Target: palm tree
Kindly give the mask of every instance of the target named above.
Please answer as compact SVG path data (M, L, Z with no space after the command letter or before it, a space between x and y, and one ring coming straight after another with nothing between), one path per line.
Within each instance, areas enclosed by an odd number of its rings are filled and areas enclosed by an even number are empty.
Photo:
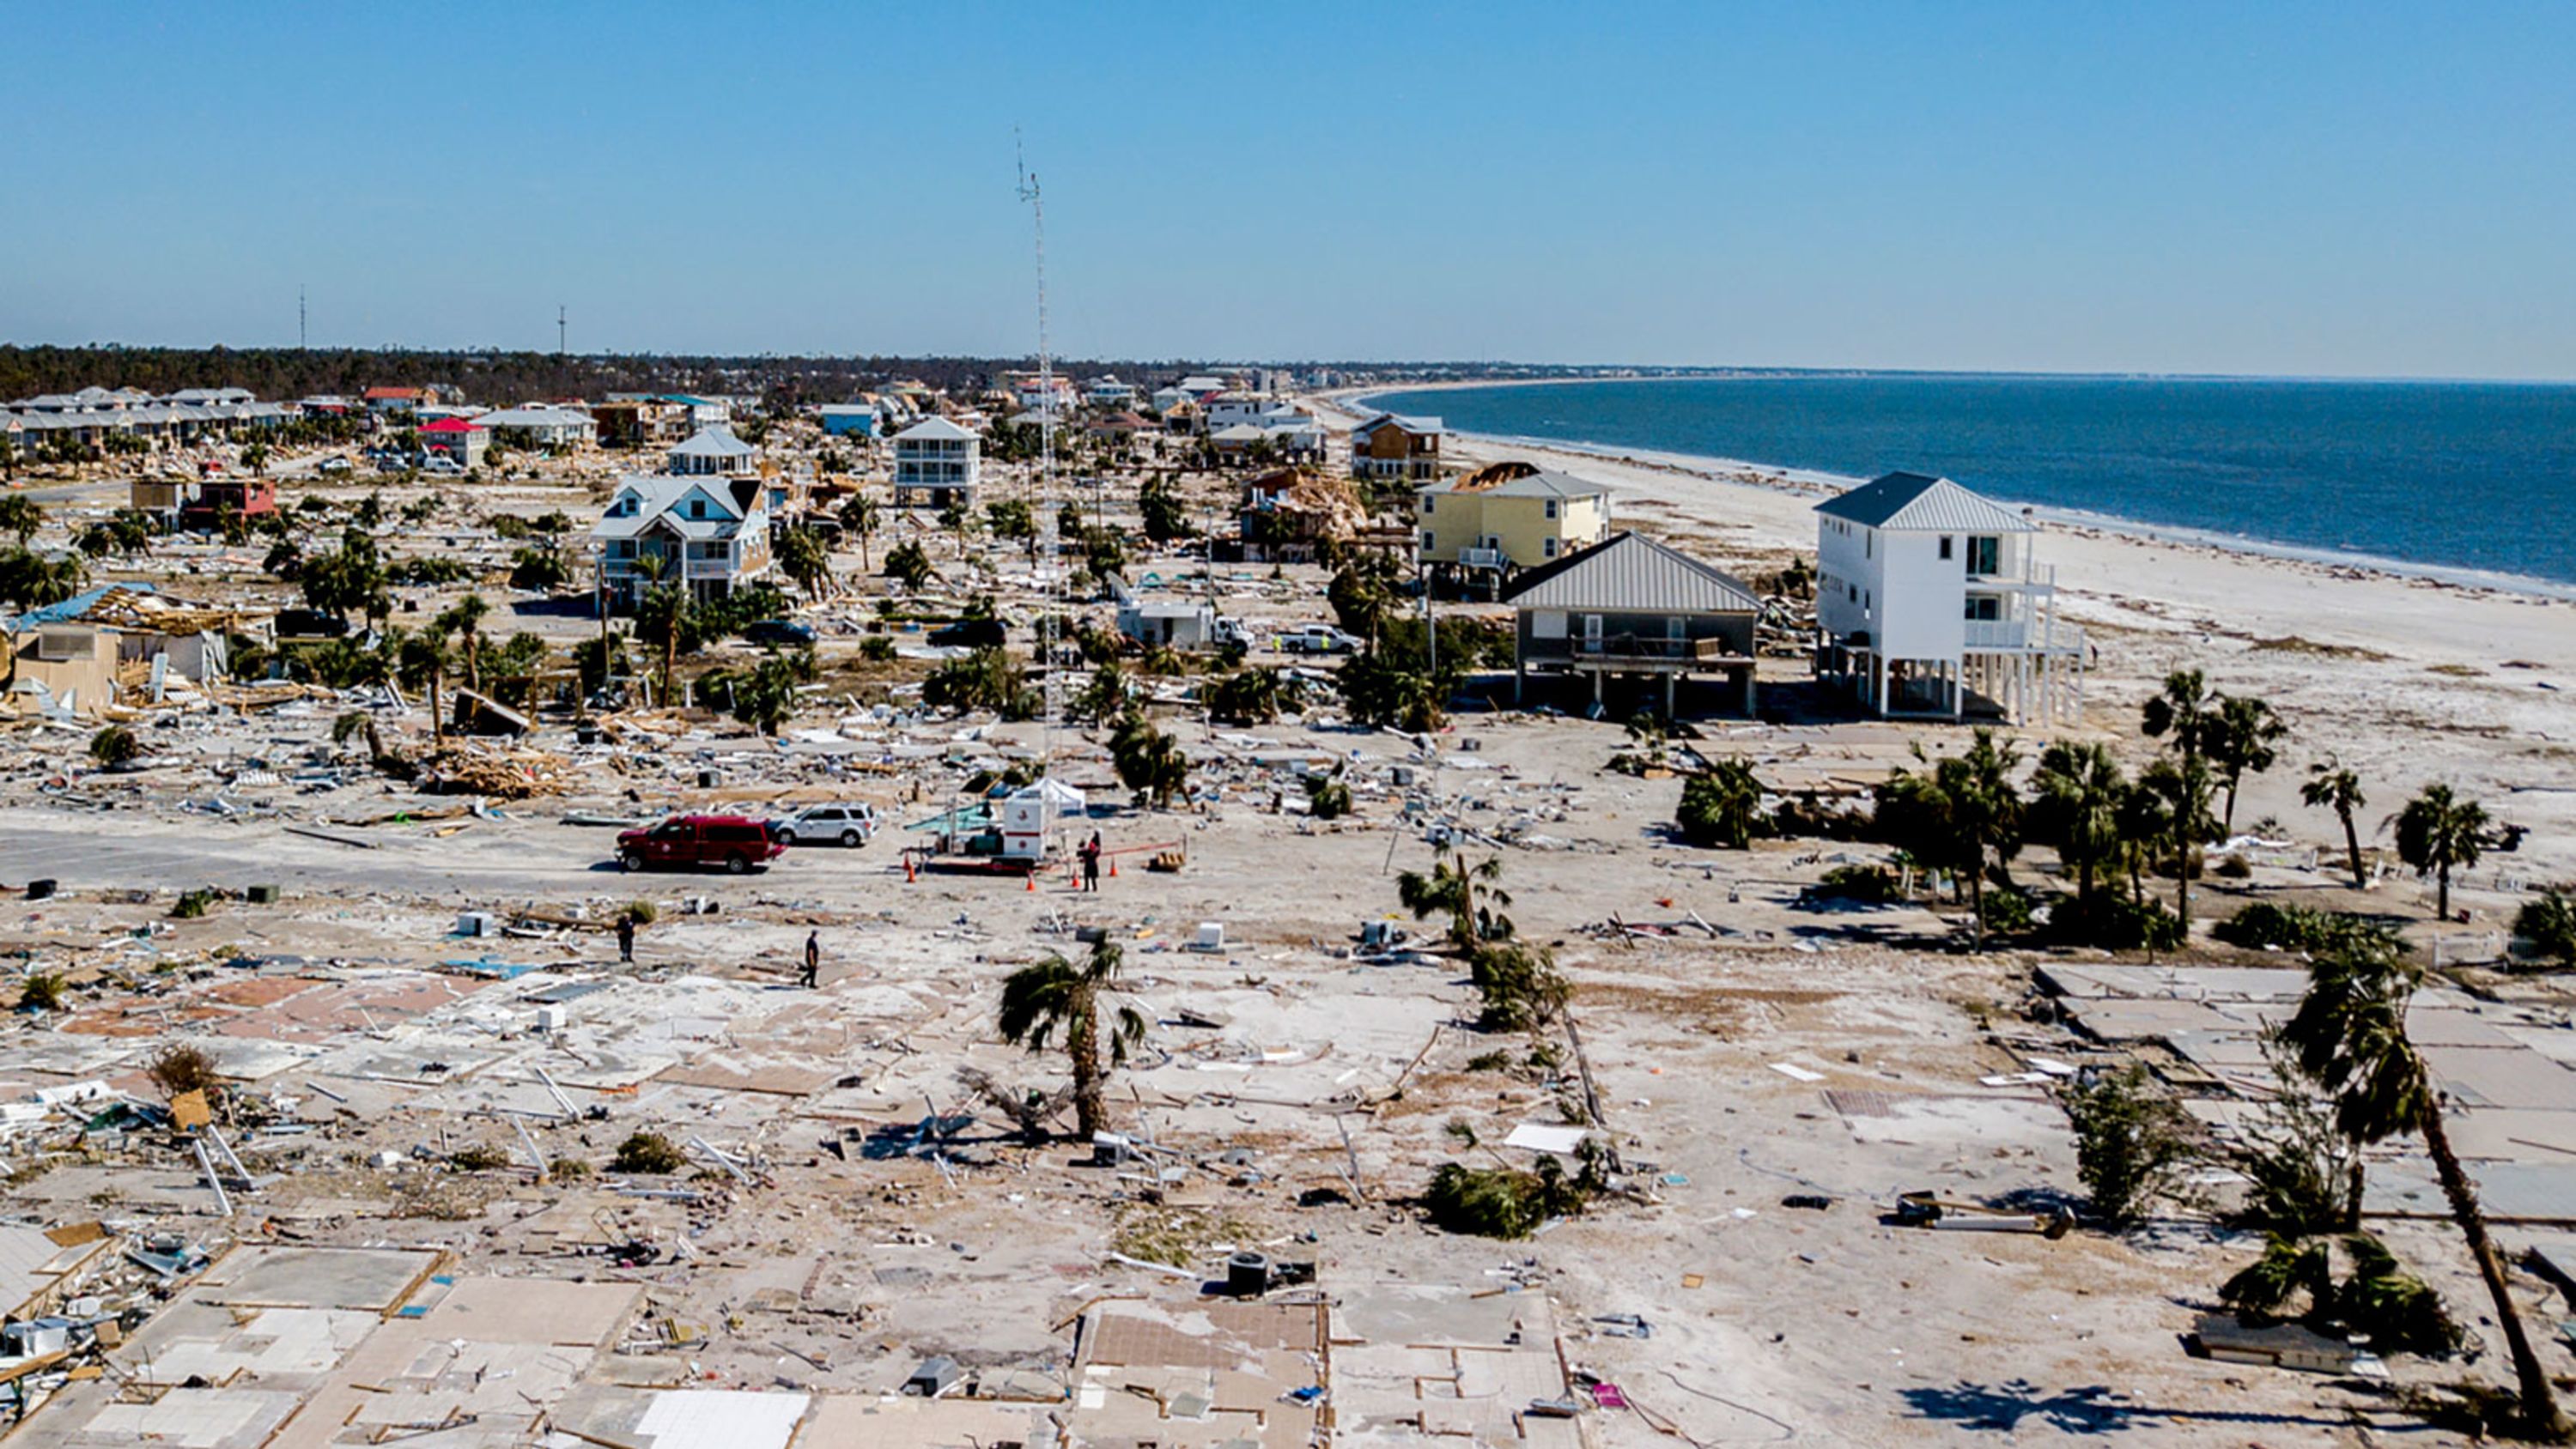
M21 494L0 495L0 532L15 536L21 548L29 543L42 524L44 509L31 498Z
M2449 1142L2439 1096L2406 1032L2407 1011L2422 974L2385 944L2357 943L2312 962L2310 986L2296 1013L2279 1031L2300 1067L2333 1097L2337 1128L2356 1142L2375 1143L2409 1130L2421 1136L2507 1340L2518 1383L2518 1410L2523 1430L2533 1438L2557 1441L2571 1432L2554 1400L2548 1377L2533 1350L2486 1227L2475 1189Z
M1981 950L1984 943L1983 889L1989 854L1999 869L2018 853L2023 839L2023 806L2008 776L2018 763L2018 753L2008 744L1999 746L1993 729L1975 729L1971 748L1959 757L1942 760L1934 771L1950 803L1952 825L1968 853L1971 905L1975 921L1975 945Z
M1460 949L1473 951L1481 942L1508 939L1514 931L1510 920L1498 912L1512 901L1497 885L1503 871L1498 855L1470 867L1461 848L1451 857L1436 857L1430 874L1409 871L1398 874L1399 900L1418 921L1443 912L1451 918L1446 935ZM1478 904L1478 886L1483 885L1484 904Z
M820 601L832 579L829 558L821 540L810 530L797 526L781 534L776 554L780 567L811 599Z
M454 633L461 637L467 688L480 693L482 688L480 669L480 624L489 613L490 606L476 594L469 593L437 617L436 624L442 631Z
M2276 761L2275 743L2287 734L2287 724L2259 697L2215 696L2216 714L2202 742L2212 768L2225 792L2225 805L2221 819L2224 833L2233 836L2233 816L2243 775L2266 772Z
M649 585L638 600L636 607L636 632L638 637L659 647L661 655L659 700L666 708L673 698L673 679L680 636L687 628L691 610L689 597L683 584L658 582Z
M2148 699L2142 708L2141 724L2143 733L2152 738L2170 735L2177 752L2186 763L2199 762L2215 727L2222 698L2207 691L2201 670L2183 670L2168 675L2159 694Z
M2311 808L2330 808L2338 815L2346 837L2348 862L2357 890L2367 886L2358 844L2355 815L2367 802L2356 773L2342 766L2334 756L2310 765L2309 779L2302 787L2302 801Z
M2470 800L2456 800L2448 784L2430 784L2396 816L2396 843L2400 858L2420 872L2433 871L2437 880L2437 917L2449 920L2448 902L2452 871L2473 867L2481 856L2489 816L2481 804Z
M878 526L880 506L876 500L856 491L840 507L838 518L845 531L857 538L861 554L862 572L870 571L872 567L869 561L869 540Z
M451 628L444 614L402 640L400 647L401 673L415 687L426 685L431 715L434 748L444 749L445 741L442 697L449 658L448 638Z
M1009 975L1003 984L998 1016L999 1033L1007 1043L1035 1052L1044 1051L1060 1030L1069 1063L1078 1130L1085 1140L1092 1140L1107 1127L1103 1090L1107 1072L1101 1061L1103 995L1114 986L1124 955L1115 943L1104 941L1095 944L1079 968L1055 952ZM1111 1067L1122 1065L1145 1038L1145 1019L1131 1006L1119 1004L1106 1032Z
M2139 784L2160 805L2177 874L2177 918L2182 938L2187 942L2190 928L2190 884L2196 869L2201 846L2217 832L2219 825L2210 808L2214 787L2207 768L2198 759L2186 757L2181 760L2159 759L2140 775Z
M2143 874L2153 863L2157 846L2168 839L2172 832L2171 814L2160 795L2142 782L2131 782L2122 793L2115 811L2118 835L2118 857L2129 879L2132 904L2144 905Z
M908 540L890 548L883 575L901 584L907 592L918 592L937 572L918 543Z
M2043 752L2033 781L2038 797L2034 807L2041 829L2058 851L2062 862L2076 873L2079 903L2092 904L2097 868L2114 858L2120 848L2120 806L2128 788L2116 759L2105 744L2057 742Z

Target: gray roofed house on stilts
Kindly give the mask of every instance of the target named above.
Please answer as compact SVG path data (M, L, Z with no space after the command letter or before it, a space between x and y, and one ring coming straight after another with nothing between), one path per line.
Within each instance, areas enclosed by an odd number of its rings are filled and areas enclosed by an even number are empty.
M1667 719L1686 706L1684 691L1695 677L1715 677L1729 706L1750 717L1755 707L1754 637L1762 602L1746 585L1723 572L1639 533L1622 531L1603 542L1517 576L1501 596L1517 610L1515 698L1522 697L1533 674L1589 678L1594 706L1605 706L1614 681L1660 689L1660 708Z

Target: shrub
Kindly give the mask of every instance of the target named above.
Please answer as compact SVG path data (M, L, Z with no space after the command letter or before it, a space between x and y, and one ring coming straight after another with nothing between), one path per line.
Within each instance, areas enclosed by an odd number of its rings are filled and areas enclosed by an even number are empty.
M2026 892L2016 887L1998 885L1989 887L1983 895L1985 929L1996 934L2011 935L2026 932L2031 929L2035 916L2033 901Z
M2537 954L2566 968L2576 969L2576 904L2564 891L2553 888L2544 893L2540 899L2525 903L2516 914L2514 933L2528 942Z
M2182 1196L2185 1172L2200 1158L2190 1118L2177 1102L2151 1089L2145 1067L2133 1066L2070 1088L2062 1097L2077 1136L2078 1175L2088 1191L2091 1214L2098 1222L2118 1226L2135 1220L2155 1200Z
M658 908L650 901L638 899L628 902L622 909L620 914L639 925L649 925L658 918Z
M454 1170L468 1172L496 1170L509 1167L511 1159L505 1150L486 1144L474 1144L451 1154L448 1163Z
M559 1181L569 1181L589 1178L593 1173L593 1165L584 1159L567 1158L554 1161L549 1165L548 1176Z
M570 580L570 572L560 554L555 549L530 547L515 550L509 584L512 589L533 592L550 592L561 588Z
M2046 937L2052 944L2086 946L2115 951L2176 949L2182 940L2179 920L2158 899L2134 900L2109 890L2097 894L2092 901L2062 900L2053 907Z
M859 642L858 653L862 659L874 663L892 662L897 656L896 645L890 636L876 634L865 636Z
M2317 954L2394 945L2386 928L2358 917L2292 905L2256 901L2212 928L2213 937L2227 943L2250 949L2279 948Z
M638 1130L619 1144L611 1163L611 1170L623 1173L648 1174L666 1174L679 1171L687 1165L684 1154L665 1136L659 1133Z
M1477 1025L1487 1031L1523 1031L1551 1021L1565 1005L1570 989L1547 949L1509 940L1478 943L1469 956L1471 980L1483 1001Z
M1535 1173L1506 1168L1470 1168L1455 1162L1443 1163L1435 1172L1422 1201L1434 1224L1449 1232L1501 1239L1525 1238L1552 1217L1581 1211L1582 1194L1551 1158L1544 1158Z
M179 1043L165 1047L146 1066L146 1076L167 1100L192 1091L212 1094L221 1084L212 1058L202 1049L191 1044Z
M39 1011L61 1010L67 997L67 981L61 973L38 971L29 974L23 982L17 1005L20 1010Z
M1331 775L1308 775L1303 781L1312 817L1318 820L1333 820L1348 814L1352 808L1352 797L1348 786L1340 781L1338 767Z
M171 910L171 917L177 919L195 919L204 917L213 903L219 898L217 892L210 888L197 888L182 893Z
M1707 773L1691 777L1684 784L1675 820L1684 838L1694 846L1745 849L1760 830L1761 787L1750 765L1739 759L1718 760Z
M970 654L943 663L924 680L922 699L927 707L961 713L988 710L1008 720L1031 719L1044 707L1037 691L1029 688L1019 665L1000 647L976 647Z
M1882 867L1867 865L1841 865L1828 870L1821 879L1806 891L1813 898L1847 901L1868 904L1889 904L1901 899L1900 883L1895 874Z
M139 757L143 752L141 741L131 730L119 725L108 725L95 733L89 743L88 750L93 759L102 766L111 768L124 765Z

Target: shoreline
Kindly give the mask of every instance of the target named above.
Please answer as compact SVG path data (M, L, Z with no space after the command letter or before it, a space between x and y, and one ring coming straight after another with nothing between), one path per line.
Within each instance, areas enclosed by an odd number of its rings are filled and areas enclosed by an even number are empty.
M2000 500L2049 525L2176 547L2206 549L2228 555L2478 591L2517 595L2576 604L2576 582L2267 540L2186 525L2162 523L2082 510ZM1708 481L1823 499L1868 482L1865 478L1753 461L1588 441L1462 430L1453 433L1464 442L1490 447L1545 450L1701 478ZM1438 382L1400 388L1343 388L1308 394L1310 400L1338 410L1355 422L1378 408L1373 399L1390 394L1615 382L1699 380L1687 378L1585 378Z

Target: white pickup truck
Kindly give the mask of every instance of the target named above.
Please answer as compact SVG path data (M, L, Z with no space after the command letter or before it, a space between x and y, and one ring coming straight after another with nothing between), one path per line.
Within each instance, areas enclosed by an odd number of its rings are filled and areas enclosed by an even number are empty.
M1295 653L1326 654L1352 652L1360 647L1361 640L1330 625L1311 624L1288 632L1281 637L1280 646L1284 652Z

